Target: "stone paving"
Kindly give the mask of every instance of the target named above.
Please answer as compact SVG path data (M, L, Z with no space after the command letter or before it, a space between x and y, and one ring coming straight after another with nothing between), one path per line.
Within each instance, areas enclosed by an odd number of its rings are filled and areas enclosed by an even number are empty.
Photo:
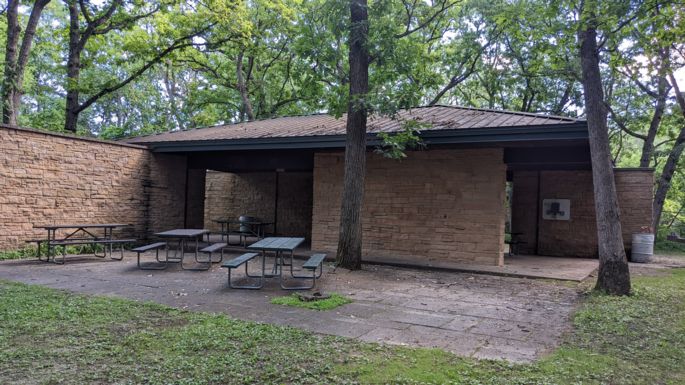
M437 347L463 356L524 362L536 359L553 349L570 326L570 317L578 300L577 290L572 285L555 282L464 273L430 271L371 265L367 265L360 271L327 268L318 286L320 290L338 292L351 298L354 302L330 311L322 312L271 304L271 297L289 294L280 289L276 280L269 280L264 289L255 291L228 289L226 282L226 270L215 265L211 270L202 272L182 271L178 265L163 271L142 271L137 268L133 253L120 262L81 256L69 257L66 265L62 266L30 260L0 262L0 278L90 294L115 296L156 302L183 309L224 313L239 319L293 326L318 333L355 338L366 341L413 346Z

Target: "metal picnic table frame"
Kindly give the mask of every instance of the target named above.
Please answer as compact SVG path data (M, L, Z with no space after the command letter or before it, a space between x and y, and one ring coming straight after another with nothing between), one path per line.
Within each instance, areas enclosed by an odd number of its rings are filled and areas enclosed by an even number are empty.
M296 278L293 271L293 259L294 251L299 245L303 243L305 239L301 237L268 237L246 247L249 249L261 252L262 260L262 265L261 270L262 274L261 278L271 278L278 277L281 288L288 289L288 287L283 285L283 266L290 266L291 275ZM271 252L275 253L275 259L271 273L266 273L266 256L267 252ZM284 258L284 252L289 252L290 256L290 263L286 265Z
M208 268L186 268L183 264L183 260L185 253L186 246L189 241L195 240L194 257L196 262L201 263L205 262L198 260L199 252L199 242L205 234L209 234L211 232L206 229L175 229L162 232L155 233L155 236L166 240L167 244L177 240L178 244L178 248L174 251L174 257L169 257L169 247L166 248L166 258L165 263L180 263L182 268L181 269L194 271L203 270L208 270ZM211 256L209 262L209 266L211 266ZM180 251L180 258L178 255Z
M261 240L265 238L265 227L273 225L273 222L259 221L245 221L229 219L219 219L217 220L213 221L221 225L221 240L223 241L225 236L230 245L230 235L248 236L251 235ZM242 226L249 226L250 230L249 232L244 232L236 231L231 234L231 225L235 225Z
M34 228L47 230L47 238L43 240L34 240L37 244L37 256L40 261L49 262L60 264L65 264L65 251L60 262L53 253L56 246L62 246L66 249L68 245L104 244L104 254L100 255L95 250L93 255L100 258L107 258L107 250L109 247L109 255L111 259L119 260L123 259L123 244L122 247L122 254L120 258L113 258L113 244L119 242L113 236L114 229L131 226L129 224L113 223L95 223L91 224L59 224L34 226ZM61 238L57 238L57 230L72 230L69 234ZM42 260L41 247L41 243L46 243L46 259ZM94 233L99 229L103 231L103 235L99 236Z

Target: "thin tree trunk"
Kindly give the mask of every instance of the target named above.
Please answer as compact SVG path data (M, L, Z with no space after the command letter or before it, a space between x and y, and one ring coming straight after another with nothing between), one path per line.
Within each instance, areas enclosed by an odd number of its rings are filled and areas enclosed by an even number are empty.
M19 113L20 113L21 97L23 93L23 84L25 69L28 62L29 55L37 27L43 10L50 0L40 0L35 2L30 14L22 40L21 45L15 66L14 77L10 91L11 104L12 108L10 119L10 124L16 125Z
M239 52L236 63L237 87L241 97L245 113L247 114L247 119L250 121L254 120L254 114L252 105L250 101L246 83L243 72L243 51Z
M657 92L657 98L655 108L645 140L644 139L640 162L640 167L650 167L651 159L654 149L654 142L665 110L667 97L669 90L668 83L665 77L661 76L660 75Z
M361 214L363 201L366 165L366 136L367 110L365 98L368 91L368 75L369 59L367 43L368 33L367 0L350 0L351 23L349 36L350 92L347 117L347 133L345 155L343 190L341 206L340 229L337 256L337 264L342 267L353 269L361 269L362 241L362 231Z
M589 134L598 238L599 268L596 289L615 295L626 295L630 293L630 275L623 243L619 210L609 143L607 121L607 109L605 105L599 66L599 52L596 39L595 18L593 13L585 10L581 19L582 26L579 32L580 54L585 105Z
M80 59L81 51L83 46L81 42L79 19L79 8L76 0L69 0L68 3L70 23L69 32L69 40L67 66L67 90L65 116L65 124L64 129L67 131L76 132L77 128L79 109L79 92L78 87L80 72Z
M681 156L685 148L685 126L683 126L670 152L657 183L657 189L653 203L653 221L652 225L655 230L659 227L663 210L663 206L671 186L671 181L678 165ZM671 85L675 92L677 102L684 118L685 118L685 97L681 92L678 84L673 74L671 72L669 75L671 81Z
M5 60L3 84L2 107L2 122L6 124L16 125L16 111L13 105L12 90L14 87L14 82L16 70L17 47L21 30L18 24L18 14L19 0L10 0L7 11L7 21L6 44Z

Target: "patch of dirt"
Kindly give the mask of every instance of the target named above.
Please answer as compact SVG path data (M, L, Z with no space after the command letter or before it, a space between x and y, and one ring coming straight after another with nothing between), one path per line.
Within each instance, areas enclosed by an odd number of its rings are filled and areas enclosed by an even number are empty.
M685 256L674 255L658 254L653 255L649 264L652 265L658 265L664 267L685 267Z

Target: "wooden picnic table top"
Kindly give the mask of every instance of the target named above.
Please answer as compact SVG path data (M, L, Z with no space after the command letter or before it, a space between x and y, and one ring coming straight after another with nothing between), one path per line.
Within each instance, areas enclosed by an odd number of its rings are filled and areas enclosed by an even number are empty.
M247 249L261 250L268 251L292 251L302 243L303 243L305 239L301 237L268 237L248 246Z
M130 226L130 224L114 223L104 223L100 224L92 223L86 224L60 224L46 225L34 226L34 228L54 230L52 229L69 229L92 228L110 228L125 227Z
M156 236L164 238L192 238L200 236L209 233L210 231L206 229L174 229L166 231L163 232L155 233Z

